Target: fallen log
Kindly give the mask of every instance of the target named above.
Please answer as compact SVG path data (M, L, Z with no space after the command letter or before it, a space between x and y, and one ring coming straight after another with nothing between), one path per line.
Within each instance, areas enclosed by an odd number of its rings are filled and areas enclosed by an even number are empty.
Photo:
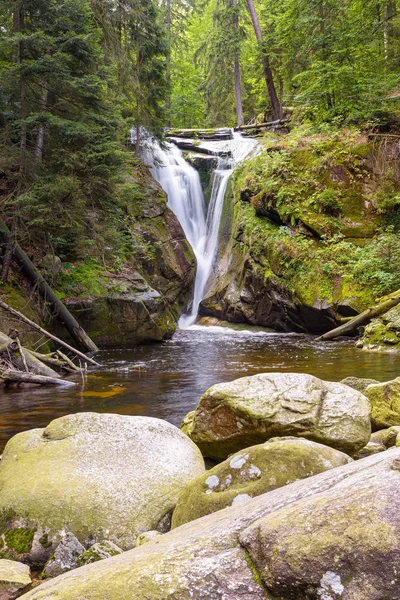
M219 157L226 158L231 156L231 151L215 151L198 146L191 142L183 141L176 139L172 138L168 138L168 141L174 144L182 150L194 152L214 157Z
M4 301L0 300L0 307L17 317L22 321L26 323L39 332L43 335L56 342L84 360L93 364L97 366L101 366L98 362L76 349L71 346L59 338L49 332L29 319L24 315L18 311L7 305Z
M96 352L98 348L61 301L56 295L19 245L15 243L14 250L14 256L26 277L37 287L41 295L50 306L54 314L62 321L72 337L84 348L90 352ZM0 238L3 244L7 245L10 239L10 233L4 221L0 218Z
M187 138L192 138L213 141L229 140L233 138L232 130L229 128L221 128L217 129L166 129L166 136L170 137Z
M248 125L242 125L234 128L234 131L238 132L242 131L253 130L261 129L262 128L277 127L286 123L290 121L290 119L281 119L273 121L256 124Z
M368 308L367 310L352 318L346 323L332 330L317 338L317 341L325 341L333 339L337 337L354 333L358 328L367 324L373 319L387 312L392 308L396 306L400 303L400 290L398 290L384 300L383 302L379 303L373 307Z
M56 378L61 377L58 373L45 364L29 350L22 348L22 352L30 372L39 375ZM24 367L22 357L18 356L18 350L13 357L13 362L21 371ZM0 344L9 345L14 341L6 335L0 331Z
M42 362L58 368L60 368L68 372L76 372L81 370L75 364L73 369L66 361L60 358L56 357L52 355L44 355L33 351L29 351Z
M61 385L68 386L75 385L75 383L70 381L38 375L30 373L23 372L11 370L5 370L0 373L0 378L7 383L19 383L17 384L26 383L38 384Z

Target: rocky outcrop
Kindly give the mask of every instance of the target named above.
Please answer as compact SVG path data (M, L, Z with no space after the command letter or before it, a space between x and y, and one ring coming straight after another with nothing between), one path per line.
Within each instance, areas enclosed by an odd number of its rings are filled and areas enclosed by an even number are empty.
M353 377L348 377L339 382L350 387L364 394L368 386L374 384L379 384L379 381L373 379Z
M390 381L368 386L365 392L371 403L371 420L374 431L400 425L400 377Z
M303 437L343 451L351 455L366 445L370 437L370 405L368 399L359 392L342 384L322 381L310 375L289 373L267 373L239 379L229 383L217 384L205 392L192 416L184 421L184 430L200 448L205 456L222 460L234 452L277 436L290 436Z
M166 194L145 169L142 174L144 180L140 181L128 176L124 190L124 198L130 218L130 234L134 251L134 256L125 267L122 274L109 274L103 292L93 297L67 299L66 303L69 309L79 320L87 332L98 345L135 344L151 341L160 341L169 337L174 333L178 316L185 310L192 293L194 274L194 256L177 218L167 206Z
M363 350L376 351L381 351L391 353L400 351L400 307L397 306L378 318L373 320L365 329L363 337L358 344Z
M44 584L24 596L22 600L77 600L103 600L106 589L108 600L158 600L195 598L199 600L263 600L274 597L286 600L309 597L331 600L397 599L399 586L398 555L400 548L400 497L398 491L400 480L400 449L391 449L384 453L297 482L184 525L148 544L107 560L83 567Z
M3 548L14 548L16 554L33 563L44 563L67 532L71 533L87 548L102 540L110 540L123 549L131 548L140 533L155 529L164 532L169 529L170 515L184 486L193 478L204 472L204 462L198 449L179 429L168 423L154 418L122 416L110 414L83 413L60 418L51 422L47 428L28 431L14 436L6 446L0 466L0 507ZM39 557L37 547L42 549Z
M172 528L176 528L183 524L229 506L248 501L255 497L298 480L350 463L352 459L343 453L323 445L300 438L283 437L271 439L264 444L244 449L195 479L187 485L181 494L173 513Z

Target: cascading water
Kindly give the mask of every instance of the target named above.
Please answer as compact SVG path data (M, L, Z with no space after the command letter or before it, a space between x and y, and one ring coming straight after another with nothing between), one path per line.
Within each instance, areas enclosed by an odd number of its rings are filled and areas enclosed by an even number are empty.
M195 322L200 303L205 294L208 281L213 268L218 246L218 235L225 194L229 178L235 165L251 153L257 144L255 140L244 138L235 132L232 140L221 142L209 142L201 144L213 152L230 157L226 158L218 157L218 164L213 176L211 199L207 209L198 172L183 158L182 153L174 144L167 144L165 151L155 142L148 144L144 152L144 159L150 165L153 176L162 186L168 197L168 205L176 215L195 254L197 265L193 299L189 313L181 316L179 323L180 328L187 328Z

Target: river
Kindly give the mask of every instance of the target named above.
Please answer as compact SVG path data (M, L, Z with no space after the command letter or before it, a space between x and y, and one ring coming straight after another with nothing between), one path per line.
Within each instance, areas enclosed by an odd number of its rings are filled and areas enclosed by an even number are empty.
M398 356L364 352L355 348L353 341L317 342L313 336L290 334L272 334L257 332L237 332L224 328L195 326L185 330L179 330L172 339L164 343L139 346L131 349L122 348L103 350L96 356L104 367L89 373L84 382L77 377L75 386L62 388L33 388L0 390L0 452L12 435L27 429L46 426L52 419L68 414L87 411L109 412L130 415L143 415L162 418L178 426L186 413L194 409L201 395L213 384L263 372L306 372L327 380L338 381L348 376L368 377L383 381L392 379L398 375Z

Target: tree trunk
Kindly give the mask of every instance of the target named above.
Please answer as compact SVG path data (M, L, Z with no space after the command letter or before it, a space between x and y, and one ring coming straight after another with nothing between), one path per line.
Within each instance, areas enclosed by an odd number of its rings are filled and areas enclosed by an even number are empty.
M166 61L166 72L167 94L166 102L167 116L167 127L171 126L170 112L171 110L171 92L170 88L171 82L171 0L166 0L166 4L167 12L166 16L167 34L167 45L168 47Z
M38 130L37 138L36 142L35 155L37 162L41 162L43 156L44 144L44 127L40 126ZM47 99L48 93L46 89L43 93L41 102L42 110L45 110L47 105Z
M24 372L10 370L6 370L2 372L0 370L0 378L6 382L22 383L26 383L46 385L64 385L68 386L77 385L73 382L60 379L52 378L48 377Z
M22 270L25 275L38 289L41 295L53 310L54 315L58 317L63 323L75 341L89 352L99 350L94 343L60 300L54 293L43 277L17 243L14 252L14 256L20 265ZM10 237L7 227L4 222L0 219L0 240L7 244Z
M275 120L278 120L282 118L282 108L278 98L274 82L272 71L270 67L269 58L263 45L263 38L253 0L247 0L247 3L256 37L259 44L262 55L264 76L265 78L267 89L271 104L272 111L272 115Z
M400 289L391 295L384 301L370 308L353 318L348 322L321 336L316 340L321 341L330 340L340 336L354 333L358 328L369 323L373 319L387 312L392 308L396 306L400 303Z
M234 67L235 92L236 112L236 118L237 128L244 124L243 115L242 100L241 89L241 85L240 66L239 55L238 40L236 40L235 48ZM237 37L239 32L239 26L237 8L237 0L232 0L232 3L234 10L233 26L235 30Z

